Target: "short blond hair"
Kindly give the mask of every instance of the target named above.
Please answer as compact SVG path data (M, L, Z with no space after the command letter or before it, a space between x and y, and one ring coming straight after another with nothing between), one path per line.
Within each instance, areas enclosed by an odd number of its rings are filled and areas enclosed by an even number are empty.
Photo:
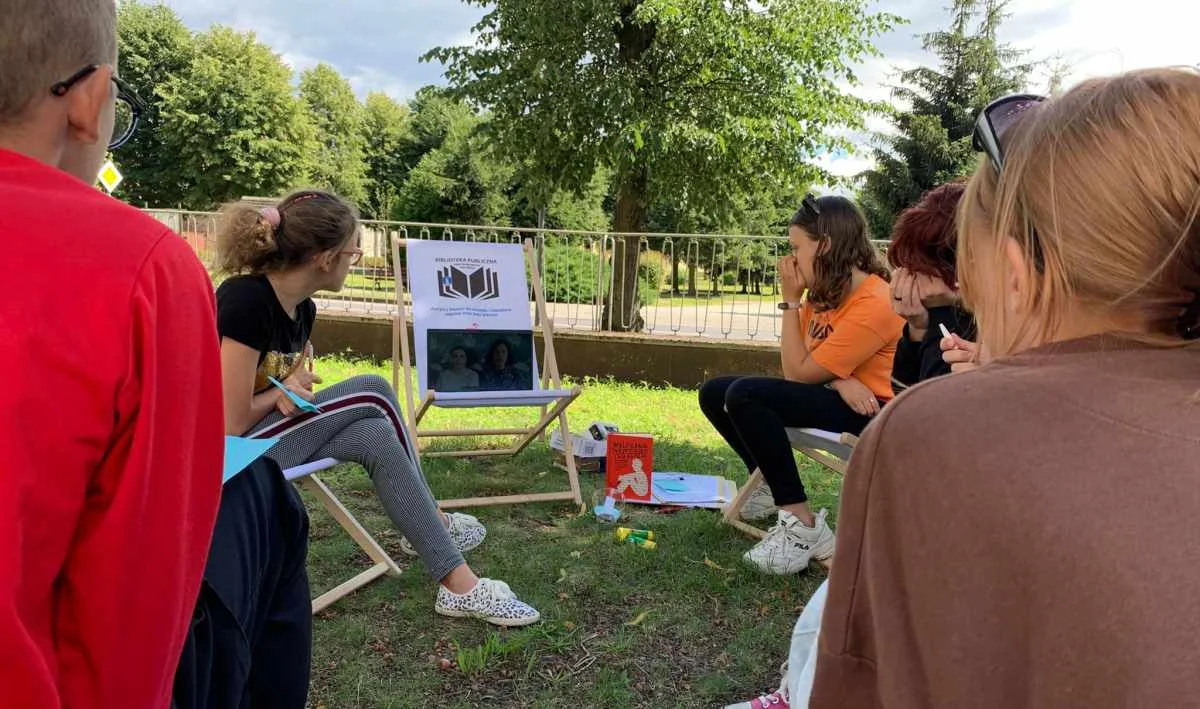
M4 4L4 38L0 45L0 109L0 125L18 122L41 95L50 96L50 87L90 64L115 64L117 52L116 25L116 5L114 0L7 0Z
M1082 313L1107 318L1114 330L1153 344L1182 345L1187 328L1194 328L1200 283L1200 74L1189 68L1159 68L1086 81L1066 93L1029 110L1008 134L1004 171L999 177L988 160L982 160L960 204L958 268L965 300L975 311L981 341L993 356L1001 356L1049 342L1071 316ZM1039 317L1014 319L1004 289L1011 271L1005 252L1007 239L1012 237L1025 255L1029 288L1023 308Z

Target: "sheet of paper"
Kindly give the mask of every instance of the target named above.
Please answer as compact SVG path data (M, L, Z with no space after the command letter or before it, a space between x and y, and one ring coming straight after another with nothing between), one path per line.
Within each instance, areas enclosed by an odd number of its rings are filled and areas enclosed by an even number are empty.
M720 509L736 495L736 486L729 480L715 476L655 471L652 476L652 492L650 501L642 504Z
M412 295L414 331L414 363L418 368L419 392L431 389L428 379L428 330L532 330L532 317L524 248L521 244L503 244L433 240L407 240L408 284ZM534 356L532 365L534 385L539 381L538 364Z
M655 471L652 478L653 498L661 503L668 504L682 504L714 502L720 500L720 477Z
M295 405L303 411L313 413L320 413L321 409L314 404L300 397L288 389L279 381L272 377L268 377L269 381L275 386L284 392Z
M231 436L225 436L223 483L226 483L266 453L280 439L249 439Z

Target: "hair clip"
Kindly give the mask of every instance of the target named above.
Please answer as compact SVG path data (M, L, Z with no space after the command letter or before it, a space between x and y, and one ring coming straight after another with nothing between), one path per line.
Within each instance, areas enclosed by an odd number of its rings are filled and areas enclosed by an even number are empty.
M260 216L274 229L278 228L281 222L281 215L279 211L276 207L265 207L259 210Z
M316 193L307 193L293 199L284 206L290 207L302 202L323 197L323 195Z

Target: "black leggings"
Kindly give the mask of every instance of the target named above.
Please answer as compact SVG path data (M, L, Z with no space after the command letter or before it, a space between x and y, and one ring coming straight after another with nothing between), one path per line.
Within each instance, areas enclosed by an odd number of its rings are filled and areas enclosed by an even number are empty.
M224 486L206 568L195 612L176 673L172 709L304 709L307 703L311 663L312 615L307 568L308 517L298 493L273 460L263 457Z
M702 411L725 440L742 459L748 470L760 469L778 506L806 502L807 498L785 428L815 428L837 433L859 434L871 419L852 411L836 391L823 385L799 383L779 378L723 376L707 381L699 390L699 400Z

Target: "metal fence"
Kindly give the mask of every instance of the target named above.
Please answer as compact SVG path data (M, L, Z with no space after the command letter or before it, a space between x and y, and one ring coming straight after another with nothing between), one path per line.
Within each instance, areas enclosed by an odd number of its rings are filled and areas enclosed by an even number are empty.
M769 342L777 341L781 333L778 286L775 280L775 263L790 250L785 237L705 234L625 234L544 229L399 222L364 221L363 241L364 259L352 269L343 292L319 295L317 302L323 312L392 317L396 309L390 247L391 237L506 243L532 241L541 264L549 317L557 330L630 330L628 315L605 312L606 294L631 278L636 279L641 303L642 333L659 336ZM167 210L147 211L184 237L207 264L215 254L216 214ZM628 274L620 258L614 258L619 240L638 245L638 272ZM882 252L887 242L875 242Z

